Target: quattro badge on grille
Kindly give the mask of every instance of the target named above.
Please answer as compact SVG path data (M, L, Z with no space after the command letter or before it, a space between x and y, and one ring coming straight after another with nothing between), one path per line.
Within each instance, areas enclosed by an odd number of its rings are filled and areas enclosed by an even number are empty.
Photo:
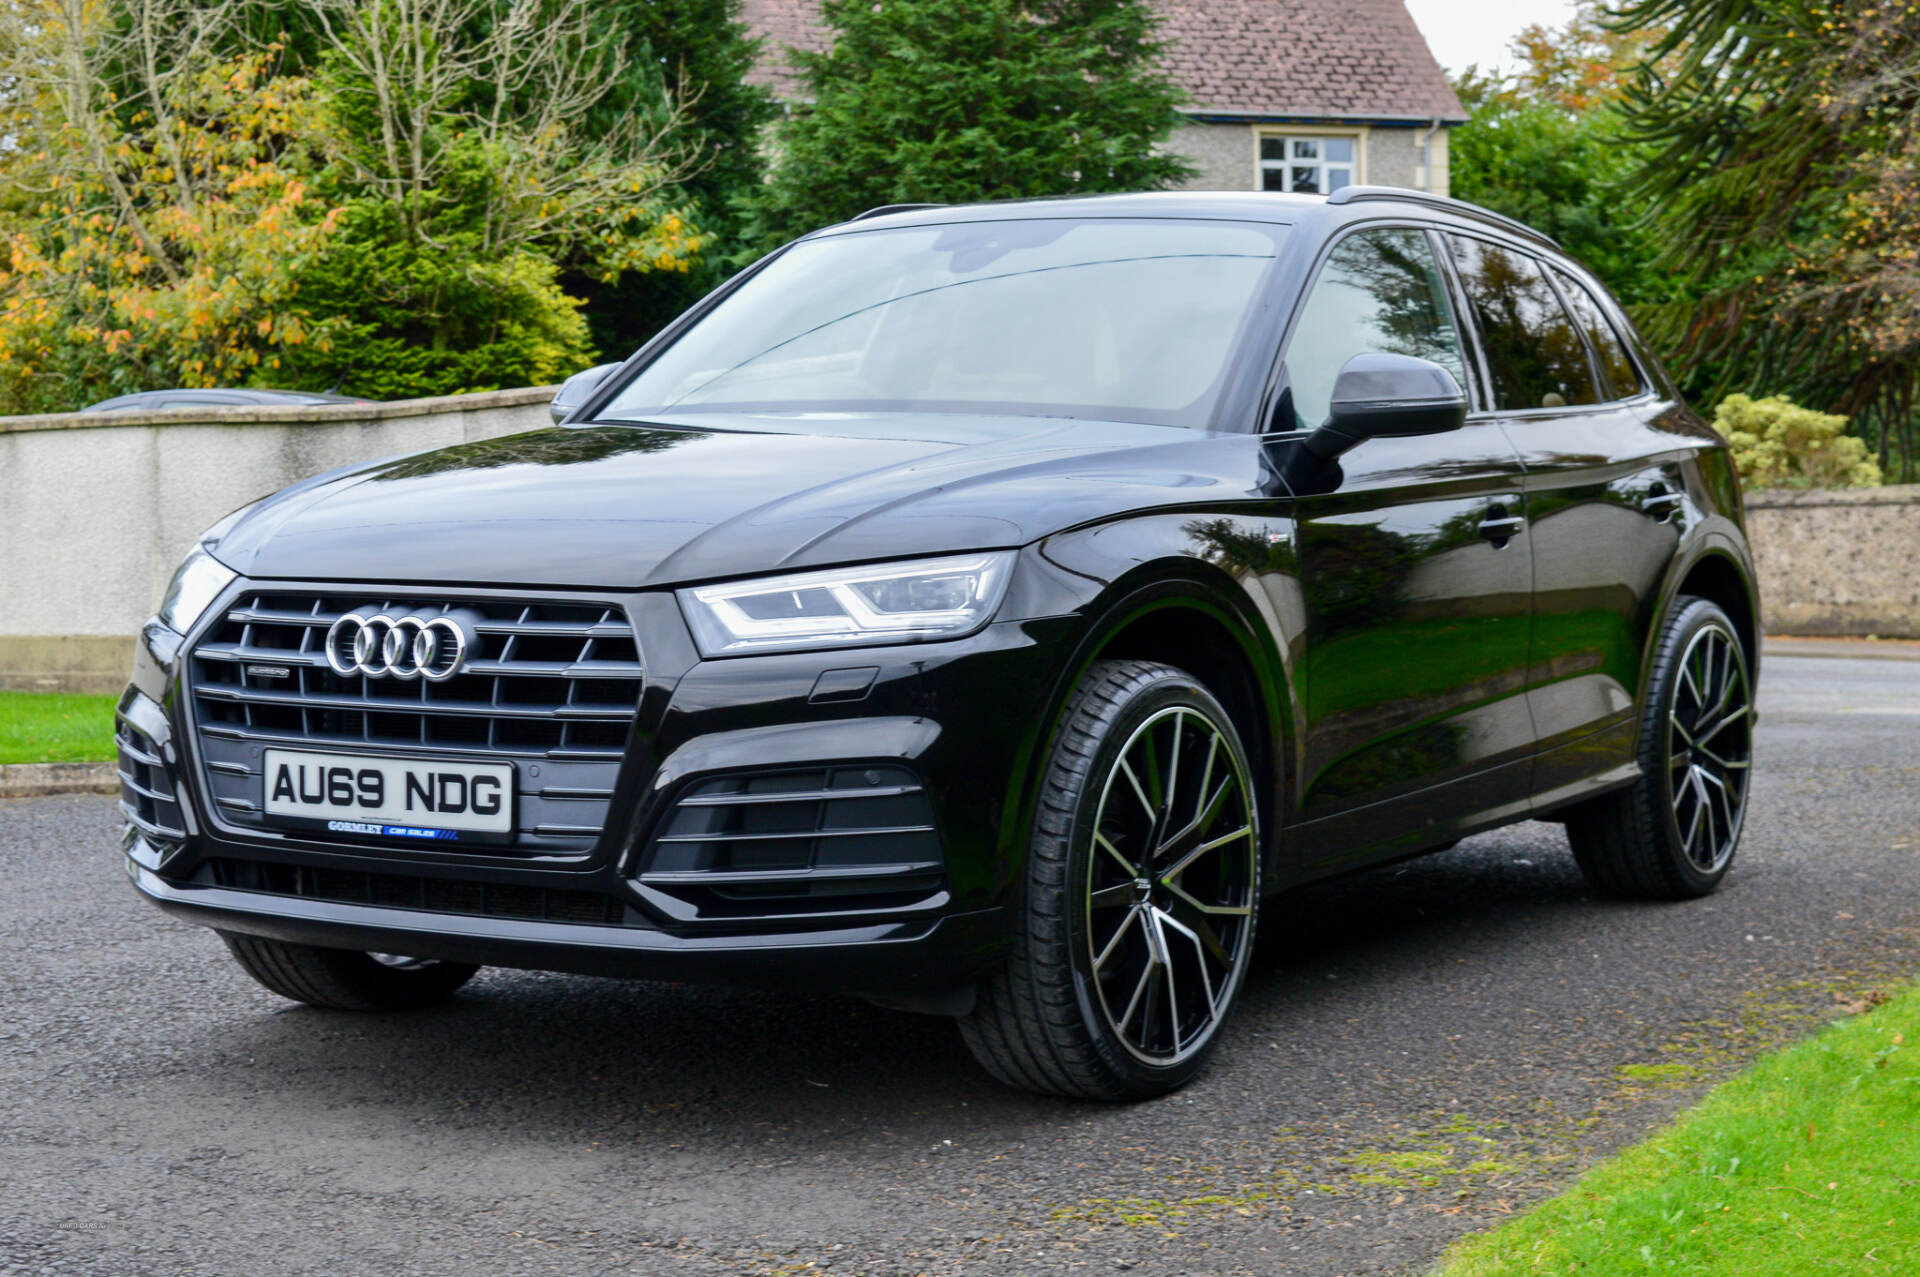
M421 678L431 682L444 682L462 671L477 639L470 620L455 613L428 615L412 613L396 616L375 610L361 609L342 616L328 629L324 647L327 664L342 677L360 676L372 679L390 677L404 681Z

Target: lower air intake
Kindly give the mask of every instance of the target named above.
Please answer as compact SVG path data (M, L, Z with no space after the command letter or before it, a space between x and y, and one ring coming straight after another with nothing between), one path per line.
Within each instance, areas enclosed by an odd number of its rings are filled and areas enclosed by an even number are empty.
M876 765L743 773L701 781L680 794L649 844L638 881L648 900L678 922L734 922L751 919L836 918L918 912L945 904L945 862L932 808L918 775L902 766Z

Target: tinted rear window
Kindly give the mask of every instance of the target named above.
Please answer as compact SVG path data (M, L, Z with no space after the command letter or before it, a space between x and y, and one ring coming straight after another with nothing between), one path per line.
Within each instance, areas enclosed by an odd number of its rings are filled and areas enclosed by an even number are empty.
M1571 276L1555 268L1554 275L1571 308L1575 320L1586 336L1603 375L1609 384L1609 397L1615 399L1630 398L1642 389L1640 376L1625 346L1598 302L1587 288Z
M1486 241L1452 235L1448 238L1483 345L1496 409L1519 410L1596 404L1601 400L1585 344L1549 281L1542 264L1528 255Z

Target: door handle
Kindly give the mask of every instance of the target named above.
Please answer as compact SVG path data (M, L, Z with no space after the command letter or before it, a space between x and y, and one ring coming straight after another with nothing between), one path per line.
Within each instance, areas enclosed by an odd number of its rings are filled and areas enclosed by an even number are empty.
M1522 517L1509 515L1506 505L1496 504L1488 508L1487 516L1479 525L1480 534L1497 548L1503 548L1507 542L1524 530L1527 521Z
M1656 522L1669 522L1677 513L1684 499L1684 494L1668 490L1665 484L1656 482L1649 490L1649 495L1640 503L1643 512L1656 516Z

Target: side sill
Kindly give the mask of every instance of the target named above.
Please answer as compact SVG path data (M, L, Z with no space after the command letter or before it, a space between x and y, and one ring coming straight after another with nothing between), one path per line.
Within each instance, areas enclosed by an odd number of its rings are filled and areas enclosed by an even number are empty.
M1563 786L1535 798L1531 815L1534 820L1563 821L1567 809L1594 798L1630 787L1641 779L1644 771L1637 762L1629 762L1596 776Z

